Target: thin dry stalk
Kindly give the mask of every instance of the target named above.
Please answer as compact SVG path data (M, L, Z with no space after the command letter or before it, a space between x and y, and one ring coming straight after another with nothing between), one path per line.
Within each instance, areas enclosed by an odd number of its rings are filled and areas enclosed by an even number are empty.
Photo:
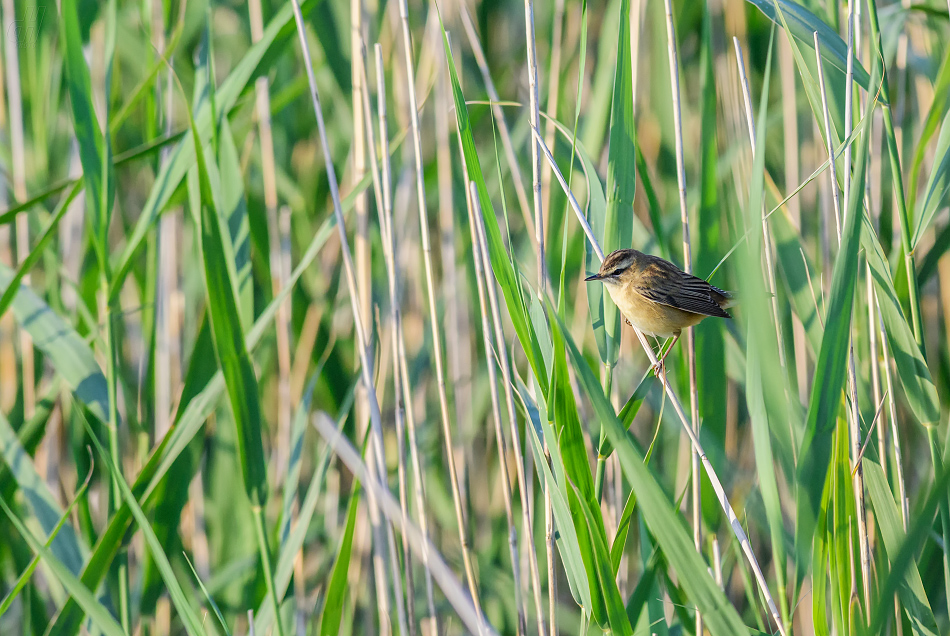
M346 438L328 422L321 418L315 418L312 423L342 461L361 482L368 491L373 490L382 511L393 525L409 537L411 549L418 554L428 553L433 576L446 598L470 632L489 635L493 635L497 633L485 619L466 594L464 589L430 541L423 535L419 528L406 517L390 493L376 481L370 468L362 461L358 452Z
M565 0L555 0L552 26L551 49L548 74L548 95L546 111L547 115L545 126L545 142L549 147L553 147L555 142L555 128L554 121L557 117L561 74L561 62L563 43L563 28L565 9ZM548 165L542 164L542 179L543 209L549 209L551 193L551 173Z
M445 323L457 337L447 339L447 353L453 389L456 418L461 430L462 423L467 422L471 432L472 381L468 370L472 368L472 357L466 281L464 277L460 277L456 265L452 171L452 155L449 142L454 124L452 113L453 105L449 75L447 71L447 61L444 55L432 55L435 64L435 129L440 239L440 252L443 276L442 283L442 293L445 300ZM436 20L430 17L430 40L439 39L429 47L437 52L441 49L441 33ZM468 482L463 471L463 484ZM472 463L467 455L465 463ZM471 447L466 447L466 455Z
M887 339L883 338L881 342L881 348L883 356L883 362L885 373L885 382L888 404L888 411L891 427L891 439L894 451L894 463L901 514L902 524L904 531L908 530L909 507L902 465L902 455L897 416L893 387L894 386L891 368L891 363ZM881 329L884 328L883 319L878 311Z
M677 178L682 228L682 239L685 271L692 274L692 260L688 209L687 205L682 117L675 26L673 20L671 0L665 0L666 27L674 125ZM699 455L694 451L691 455L691 496L693 533L694 545L698 553L702 554L701 475L699 463ZM697 383L695 351L695 332L691 326L687 331L686 338L687 360L689 381L691 426L695 434L699 434L698 392ZM703 634L703 621L701 612L697 610L695 617L696 625L695 634Z
M364 6L364 0L350 0L351 90L353 128L351 184L357 183L365 176L367 169L366 128L369 124L365 119L361 104L363 93L367 90L363 82L361 47L367 34ZM371 245L369 234L369 195L365 192L356 196L353 209L356 222L354 249L356 273L363 325L366 330L366 343L368 347L373 341L374 323L372 317ZM357 424L362 434L367 419L368 409L367 399L363 389L358 389L356 403Z
M275 298L284 287L291 271L290 238L290 213L287 207L279 212L276 179L276 167L270 111L269 82L267 75L263 73L255 82L256 114L260 144L264 201L268 228L272 293ZM290 386L291 356L290 298L286 297L278 306L275 322L278 375L277 402L277 420L278 436L276 450L275 473L278 477L284 474L289 458L290 430L292 415L292 403ZM263 38L263 23L261 0L249 0L248 7L252 42L256 43Z
M701 461L711 485L752 569L758 585L768 605L772 618L775 622L781 635L788 636L786 629L781 620L778 610L763 573L753 552L747 536L729 501L724 489L701 444L698 437L692 429L681 404L665 374L660 373L659 379L680 421ZM539 145L566 195L577 218L600 261L603 262L605 255L576 199L567 184L548 148L544 145L540 133L536 128L531 131L539 141ZM644 335L634 326L633 328L651 364L658 365L658 361L655 353Z
M541 194L541 159L537 142L531 144L533 187L533 204L537 253L537 276L539 300L545 294L545 263L544 228ZM531 125L540 131L539 98L537 60L534 21L534 9L533 0L524 0L527 52L527 62L529 82L529 114Z
M555 131L554 121L557 117L557 108L559 100L559 92L565 0L555 0L555 7L553 21L552 47L550 60L548 85L549 89L547 111L548 116L545 126L545 138L547 146L554 147ZM544 489L545 550L548 587L548 614L549 636L557 636L557 619L556 615L557 581L555 570L554 524L552 496L549 489ZM551 197L551 174L550 167L544 163L542 175L542 192L544 197L543 208L549 209ZM544 444L545 460L550 462L550 452L545 439Z
M25 171L26 166L21 87L18 54L19 42L14 30L8 28L4 38L4 56L6 64L6 86L9 110L11 165L10 166L14 198L19 203L27 200L26 178ZM20 355L24 418L32 417L35 407L34 357L32 340L26 329L19 329ZM30 251L27 214L18 214L15 223L15 241L18 266L23 263ZM14 0L3 0L2 4L4 24L12 26L16 24ZM30 282L30 274L23 276L22 284L28 286Z
M361 93L361 102L366 131L367 152L370 158L369 162L374 189L384 251L389 252L384 259L389 264L393 262L391 250L392 245L391 226L384 215L383 188L381 181L380 172L375 155L377 147L375 134L372 124L373 119L368 88L369 84L366 69L366 53L365 44L360 41L360 65L361 84L364 89ZM407 634L407 621L403 595L398 555L391 525L386 525L386 538L389 550L390 565L393 578L398 620L401 634ZM398 369L394 368L394 382L396 382L396 400L398 405L399 400L398 391L401 383L398 377ZM402 477L399 487L401 494L405 492L404 466L400 465L399 473ZM390 289L390 294L395 295L394 277ZM396 333L394 329L391 340L395 343ZM401 497L401 504L405 507L405 497ZM394 348L398 356L398 346L394 344ZM403 453L398 453L401 462Z
M775 268L773 262L773 243L763 201L762 214L763 250L765 257L765 264L769 289L771 295L772 317L776 333L779 362L783 372L786 368L786 362L782 335L775 274ZM733 38L737 59L738 68L747 118L749 136L752 148L753 160L755 151L755 126L750 91L741 46L737 37Z
M485 273L483 263L483 254L478 247L479 243L476 218L481 212L478 206L477 192L472 181L472 191L467 198L471 237L473 247L472 252L475 271L485 353L489 376L489 385L495 436L499 457L499 466L504 492L504 501L509 534L508 539L513 575L515 605L518 617L517 634L525 634L527 629L526 612L521 586L520 566L517 535L513 511L511 482L508 469L508 456L507 445L502 428L502 418L498 388L497 371L493 360L497 352L499 358L504 356L503 343L494 343L488 315L488 304L485 293L485 285L491 286L491 279Z
M373 361L371 357L362 317L362 312L352 257L347 239L337 179L331 156L323 114L309 50L304 22L298 0L292 0L296 23L318 128L340 241L346 279L353 317L363 385L366 389L373 432L372 449L375 460L370 463L374 481L383 479L386 473L380 411L374 384L372 368ZM375 504L377 495L374 491L370 500L371 517L378 512ZM377 539L375 547L378 552L384 552L387 547L384 541ZM388 593L383 593L377 600L381 603L388 598ZM381 613L381 627L388 626L388 620L384 620ZM368 489L376 490L367 483ZM379 577L386 579L384 573Z
M511 171L512 178L527 232L536 239L537 235L534 222L530 213L531 207L528 200L521 171L516 156L509 128L500 105L501 100L491 77L486 58L472 20L466 5L462 4L460 8L461 21L472 50L488 94L494 119L499 131L505 156Z
M420 528L427 542L429 538L425 500L422 487L423 473L416 441L414 416L412 406L412 391L408 376L399 291L399 275L395 233L393 225L392 182L387 122L385 74L382 47L377 43L375 47L377 94L377 110L379 122L383 210L380 226L385 230L384 257L386 261L391 307L391 318L393 326L393 355L396 402L395 420L399 445L399 465L405 464L403 438L406 425L408 425L410 449L414 476L414 492ZM430 621L437 634L437 626L431 576L426 549L422 555ZM407 571L407 582L410 593L407 598L411 602L413 589L408 544L404 539L405 560ZM405 509L407 500L405 479L403 475L400 479L400 496L401 504ZM410 629L414 629L415 622L410 618Z
M796 96L795 66L790 43L786 38L782 38L779 44L779 63L783 103L783 118L785 165L785 184L796 184L800 182L800 143L798 126ZM798 397L801 404L807 404L809 396L808 358L804 326L799 316L793 312L792 317L792 329ZM786 203L794 226L800 231L801 227L801 207L798 197L793 197Z
M16 326L12 312L5 312L0 318L0 377L7 378L16 378L16 353L14 345ZM14 381L0 382L0 410L7 412L14 407L17 397L17 383ZM10 267L14 265L12 252L10 248L10 227L3 223L0 227L0 263ZM2 65L0 65L0 142L6 142L5 132L7 120L5 104L5 78ZM6 174L0 174L0 204L5 210L8 206L8 186Z
M154 439L162 439L170 428L173 391L180 379L180 341L175 299L178 292L178 255L180 216L176 208L160 216L157 241L158 255L155 306L155 359L154 364L155 416ZM165 135L169 135L172 129L173 111L172 71L170 66L165 75L164 89L157 82L158 102L163 104L161 113ZM162 2L153 2L152 24L154 43L159 54L164 55L166 45ZM166 146L160 153L160 163L166 162L170 150Z
M823 69L822 64L817 64L818 71L819 85L822 101L823 117L826 134L826 146L829 158L829 171L833 203L833 208L835 220L836 233L839 244L841 240L841 216L840 211L841 207L837 184L837 171L834 152L834 144L831 134L830 116L825 86ZM813 32L813 38L817 59L820 59L820 45L817 32Z
M420 130L419 129L418 106L415 88L413 55L406 0L401 0L399 5L405 55L407 83L410 111L411 132L415 163L417 198L422 248L428 300L430 325L433 339L433 348L443 436L450 476L450 488L452 492L462 557L468 583L476 611L481 614L479 597L464 519L458 472L455 456L455 446L449 421L449 410L445 384L444 366L442 355L442 339L439 328L427 214Z
M871 611L870 596L870 550L864 497L863 466L859 458L861 443L860 416L858 408L857 383L853 339L852 335L849 347L849 365L848 370L852 407L849 421L850 429L850 448L852 460L856 469L852 483L856 505L864 603L866 618L870 622ZM848 53L845 92L845 121L844 138L850 137L853 126L853 86L855 0L850 0L848 20ZM845 149L844 168L844 214L849 210L852 186L852 145L848 144ZM830 129L827 133L830 137Z
M541 589L536 550L533 541L534 536L529 506L530 494L526 482L525 463L519 437L514 396L512 391L513 381L502 322L500 305L487 246L487 237L479 199L473 182L470 188L470 193L477 232L477 240L473 245L473 249L477 247L481 251L495 340L497 358L501 368L507 414L512 440L512 448L521 499L522 521L527 539L526 544L540 636L544 636L544 616L541 598Z

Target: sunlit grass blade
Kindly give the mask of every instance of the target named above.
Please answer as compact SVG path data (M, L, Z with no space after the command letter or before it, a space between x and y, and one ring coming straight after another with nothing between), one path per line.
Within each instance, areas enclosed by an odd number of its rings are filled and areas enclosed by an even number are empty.
M325 598L324 607L320 622L320 635L329 636L339 633L348 581L348 573L356 524L357 514L360 497L360 485L358 480L354 480L347 514L345 527L343 531L340 545L337 551L337 557L329 581Z
M791 0L747 0L777 25L782 27L782 20L777 14L775 5L778 4L792 35L807 45L811 45L813 34L816 30L821 43L822 57L844 73L847 68L847 45L833 29L805 7ZM855 59L854 78L864 89L869 91L870 76L859 61Z
M917 246L923 233L928 229L938 209L944 201L950 186L950 110L942 121L936 147L934 163L924 191L925 195L919 202L915 211L915 229L912 242L913 247Z
M876 459L867 457L863 460L866 482L871 501L874 507L875 519L880 529L885 549L889 557L893 558L898 552L906 537L902 524L900 512L891 492L883 469ZM912 625L913 633L928 636L937 636L939 629L922 583L917 564L912 561L908 565L903 579L898 585L898 593Z
M74 396L100 420L107 421L109 410L109 397L106 379L87 343L30 288L20 284L19 291L12 300L13 314L21 327L29 332L36 347L40 349L73 392ZM8 286L15 275L7 266L0 264L0 286Z
M571 593L575 601L586 613L590 612L592 601L589 583L566 493L565 471L556 438L548 420L539 410L545 408L543 403L535 404L531 397L529 390L523 383L518 382L519 396L526 411L531 433L527 436L530 440L535 462L539 469L543 480L543 488L551 494L552 507L558 531L555 541L564 567ZM546 439L551 459L551 466L546 462L543 444Z
M876 234L865 218L861 237L867 262L869 266L882 318L888 338L888 345L892 349L899 377L908 403L917 421L923 424L936 423L940 416L939 398L931 373L914 338L912 327L904 314L893 283L894 279Z
M858 271L858 256L863 216L863 197L868 151L868 118L865 118L858 146L853 180L854 186L842 230L841 245L835 263L824 332L809 405L804 438L799 454L798 477L801 487L798 498L798 527L797 540L804 543L811 535L819 512L821 495L830 458L830 440L841 404L847 363L853 304Z

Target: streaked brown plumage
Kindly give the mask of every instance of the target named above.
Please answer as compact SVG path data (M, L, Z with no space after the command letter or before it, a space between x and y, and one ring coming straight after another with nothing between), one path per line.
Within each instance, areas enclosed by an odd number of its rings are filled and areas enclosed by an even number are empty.
M620 249L609 254L602 264L599 273L584 280L603 282L610 296L628 322L647 335L679 338L683 330L695 325L708 316L732 318L726 310L734 302L731 294L712 285L702 279L687 273L668 261L633 249Z

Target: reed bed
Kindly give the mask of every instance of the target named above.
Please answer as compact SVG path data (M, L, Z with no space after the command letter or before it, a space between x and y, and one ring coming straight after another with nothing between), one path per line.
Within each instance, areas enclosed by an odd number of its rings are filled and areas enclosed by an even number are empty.
M381 634L906 635L950 633L950 92L950 3L807 0L468 2L338 0L232 3L2 0L0 108L0 633L40 635ZM660 255L738 296L732 318L700 323L653 369L669 346L629 327L600 284L582 282L621 246Z

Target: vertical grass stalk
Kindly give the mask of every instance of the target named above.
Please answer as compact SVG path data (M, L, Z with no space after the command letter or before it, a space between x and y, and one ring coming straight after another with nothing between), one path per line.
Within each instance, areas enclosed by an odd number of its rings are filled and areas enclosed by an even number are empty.
M433 350L443 436L450 476L450 488L452 493L464 567L467 581L476 610L481 616L481 609L468 538L464 520L458 472L455 459L455 446L449 421L449 410L446 392L442 348L442 339L439 328L427 214L422 153L414 75L414 58L408 19L407 0L400 0L399 6L406 65L406 75L410 112L411 134L415 161L416 184L421 240L425 273L430 324L433 340Z
M667 40L675 141L675 152L682 235L684 266L687 273L692 274L692 255L689 224L689 216L687 204L683 133L682 128L682 110L680 100L679 71L675 26L673 20L671 0L665 0L665 9ZM698 553L702 554L702 529L701 488L702 478L698 453L694 450L691 454L691 502L694 545ZM695 329L691 327L687 329L686 346L690 399L690 420L693 431L698 436L699 430L698 395L695 351ZM695 634L703 634L703 625L702 614L697 609L695 617Z
M401 424L407 428L411 459L413 465L414 493L419 524L424 540L421 560L424 568L427 604L434 634L439 632L432 588L432 576L429 568L427 548L429 537L425 499L422 486L424 474L419 456L415 430L415 420L412 405L412 393L405 352L405 346L400 303L398 262L396 258L396 239L393 218L392 189L392 175L390 159L386 103L386 88L382 47L376 43L375 50L377 93L377 113L379 120L380 150L382 169L383 219L380 227L385 227L388 240L384 254L387 264L387 273L391 302L391 318L393 322L394 378L399 377L399 389L403 392L397 399L396 422L398 438ZM405 555L407 570L411 572L408 550ZM406 600L411 611L413 595L409 595ZM414 624L412 617L415 613L410 611L410 630ZM407 581L410 592L412 578L408 575ZM406 484L400 483L400 489L406 489ZM400 456L404 453L400 444Z
M503 497L508 525L508 542L512 568L515 607L517 614L517 633L523 636L526 632L526 613L521 584L517 531L514 520L511 482L508 470L507 446L501 424L502 417L499 397L497 372L493 359L496 354L501 358L506 355L500 342L494 342L488 316L488 305L485 295L485 286L492 284L491 279L485 275L483 257L479 245L476 217L481 213L478 203L476 186L473 181L467 207L469 216L472 245L472 254L475 272L486 364L488 369L492 416L499 459L499 467L503 488Z
M525 469L525 459L521 448L514 397L512 391L513 381L502 323L500 305L489 255L486 232L482 212L475 185L473 182L470 189L477 241L473 245L473 249L481 249L481 259L491 314L491 321L494 332L496 352L502 375L502 385L504 389L505 402L512 440L512 448L521 501L522 521L527 539L526 543L532 588L536 607L539 636L544 636L544 616L537 556L533 540L534 535L529 506L531 494L528 490Z

